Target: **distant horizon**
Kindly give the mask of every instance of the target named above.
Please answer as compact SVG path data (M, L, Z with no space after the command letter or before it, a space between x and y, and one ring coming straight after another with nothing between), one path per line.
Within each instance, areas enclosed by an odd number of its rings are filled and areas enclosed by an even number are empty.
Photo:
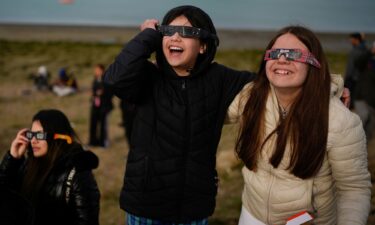
M139 29L139 25L121 25L113 24L115 25L101 24L83 24L71 23L73 24L65 23L45 23L39 22L41 23L35 22L6 22L0 21L0 26L25 26L48 27L68 27L66 28L73 27L88 27L96 28L94 27L103 28L111 28L118 29L122 28L129 29L135 29L135 30ZM219 31L247 31L252 32L250 31L271 32L277 32L278 30L279 29L263 28L245 28L223 27L218 27L220 28L215 28ZM343 34L343 35L352 33L352 31L325 31L326 30L320 31L316 31L312 30L316 33L325 34ZM360 32L368 35L375 35L375 31L373 32Z

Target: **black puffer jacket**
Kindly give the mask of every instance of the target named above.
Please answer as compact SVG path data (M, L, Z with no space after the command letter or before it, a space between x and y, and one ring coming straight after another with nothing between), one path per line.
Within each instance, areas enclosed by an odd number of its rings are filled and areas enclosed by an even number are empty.
M206 218L214 212L218 180L215 168L216 164L216 152L228 106L235 96L250 79L252 74L248 72L240 72L212 62L216 49L210 51L199 58L196 66L188 77L179 77L167 63L161 52L161 35L153 29L145 29L127 44L104 75L104 81L113 86L116 95L126 100L136 104L137 112L134 121L123 187L120 200L121 208L128 212L139 216L167 221L184 222ZM157 51L157 66L148 60L153 51Z
M73 154L64 156L57 160L54 167L46 179L39 196L37 205L34 205L35 219L33 224L37 225L52 224L57 225L61 224L78 225L95 225L99 224L98 220L99 214L99 204L100 194L94 177L91 170L98 167L98 159L96 155L89 151L85 151L80 147L75 149ZM13 158L9 152L5 155L0 167L0 185L6 187L15 191L19 191L23 176L26 160ZM73 177L70 192L68 204L66 199L67 185L67 177L74 166L76 171Z

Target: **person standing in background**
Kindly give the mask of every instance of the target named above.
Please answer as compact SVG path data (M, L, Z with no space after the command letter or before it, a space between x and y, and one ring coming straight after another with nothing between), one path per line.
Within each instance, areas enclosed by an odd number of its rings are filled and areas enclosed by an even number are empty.
M344 79L345 85L350 91L351 95L354 96L356 95L356 90L357 82L359 78L361 73L361 69L358 66L358 60L364 57L362 55L366 55L367 49L365 43L363 39L363 35L357 32L356 33L352 33L349 35L350 39L350 42L352 46L352 49L349 54L347 64L345 75ZM355 99L353 99L350 105L350 109L354 109L355 107Z
M375 70L375 41L370 50L366 51L366 53L359 57L356 64L360 72L357 86L357 90L354 96L355 106L355 111L360 117L362 121L366 134L367 138L371 139L375 124Z
M90 101L91 101L89 136L89 145L92 146L107 147L109 143L108 138L108 116L113 107L112 99L113 95L110 89L107 88L103 82L103 76L105 67L101 64L96 64L94 67L94 79L92 83L92 92Z

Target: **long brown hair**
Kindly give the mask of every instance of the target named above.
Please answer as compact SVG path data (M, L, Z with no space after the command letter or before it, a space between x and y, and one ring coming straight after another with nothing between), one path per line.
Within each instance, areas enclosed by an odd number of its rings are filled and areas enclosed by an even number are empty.
M309 66L307 77L300 93L295 99L288 114L285 119L280 119L277 128L266 137L264 136L265 132L265 109L267 98L270 92L270 84L266 76L265 66L266 62L262 60L257 78L255 79L253 89L249 92L249 97L244 107L243 118L236 144L236 152L250 170L256 170L257 166L257 161L264 145L273 135L277 135L275 148L273 154L269 160L274 168L278 167L283 158L287 143L290 141L291 151L290 163L287 169L296 176L303 179L316 175L322 165L326 149L328 130L328 120L330 89L330 75L328 65L321 45L318 39L314 33L308 29L300 26L289 26L280 30L267 46L267 50L271 49L277 39L284 34L289 33L297 37L309 50L317 59L321 65L321 69Z
M38 201L39 194L42 187L57 160L64 154L70 154L73 149L73 145L78 145L79 140L68 119L61 111L53 109L42 110L35 114L31 122L39 121L42 127L44 132L47 132L47 138L48 150L46 155L41 157L35 158L31 151L31 145L29 151L25 170L25 174L21 189L22 193L34 203ZM56 133L70 135L73 140L73 144L68 144L65 140L57 139L53 140L52 135Z

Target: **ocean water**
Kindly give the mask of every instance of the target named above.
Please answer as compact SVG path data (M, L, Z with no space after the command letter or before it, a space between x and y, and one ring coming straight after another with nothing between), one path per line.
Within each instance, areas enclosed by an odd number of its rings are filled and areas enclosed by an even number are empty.
M189 4L200 7L210 15L217 28L264 30L276 30L286 25L297 24L308 26L315 31L338 32L352 32L356 31L368 33L375 33L375 0L255 0L200 0L192 1L170 0L0 0L0 23L21 23L44 24L83 25L133 26L140 25L146 18L155 18L160 20L168 10L176 6ZM72 1L72 4L62 4L61 1Z

